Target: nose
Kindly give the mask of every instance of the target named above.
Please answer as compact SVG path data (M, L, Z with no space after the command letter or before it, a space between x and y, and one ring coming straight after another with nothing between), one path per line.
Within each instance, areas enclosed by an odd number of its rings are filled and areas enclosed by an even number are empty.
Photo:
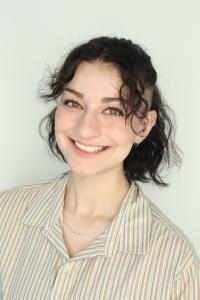
M101 122L99 119L99 118L95 112L88 111L81 115L81 116L77 123L77 132L82 139L89 139L91 138L100 136L102 127Z

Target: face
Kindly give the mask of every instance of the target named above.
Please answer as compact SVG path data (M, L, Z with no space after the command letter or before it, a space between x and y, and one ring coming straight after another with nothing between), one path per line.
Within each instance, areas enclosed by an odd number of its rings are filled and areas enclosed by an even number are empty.
M99 173L105 172L113 169L123 171L123 161L128 155L134 143L137 139L131 128L129 119L125 122L125 112L117 99L119 98L119 89L122 83L121 78L116 68L112 64L107 64L97 61L92 63L82 62L77 69L73 78L66 86L66 90L62 94L57 107L55 118L55 137L60 150L71 168L73 172L82 176L88 176ZM88 145L96 147L108 147L104 150L99 150L99 148L84 148L80 151L73 142L76 141L83 145Z

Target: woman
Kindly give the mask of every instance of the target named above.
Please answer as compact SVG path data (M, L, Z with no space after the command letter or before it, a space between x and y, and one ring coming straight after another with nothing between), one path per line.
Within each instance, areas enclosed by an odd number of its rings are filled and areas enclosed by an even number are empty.
M156 83L157 75L150 58L140 46L122 38L99 37L77 47L70 52L63 64L51 77L49 92L41 95L45 101L55 101L55 107L43 121L47 120L46 127L48 143L52 152L70 166L70 170L55 179L15 188L4 191L0 194L1 220L0 234L1 242L0 260L2 276L2 291L3 299L144 299L200 299L200 274L199 261L192 247L183 235L145 196L138 185L140 181L147 182L151 180L157 185L168 186L159 173L160 166L181 161L172 137L173 125Z

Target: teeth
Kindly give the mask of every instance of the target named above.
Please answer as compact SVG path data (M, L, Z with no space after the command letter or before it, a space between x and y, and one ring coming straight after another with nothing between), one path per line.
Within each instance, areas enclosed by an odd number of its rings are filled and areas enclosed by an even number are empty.
M105 148L107 147L90 146L87 146L80 144L79 143L75 141L75 145L79 148L88 152L96 152L104 149Z

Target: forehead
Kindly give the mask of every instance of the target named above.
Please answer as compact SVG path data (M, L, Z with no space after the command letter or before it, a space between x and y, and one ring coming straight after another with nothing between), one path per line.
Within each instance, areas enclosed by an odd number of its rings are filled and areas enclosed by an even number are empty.
M104 96L119 96L119 90L122 84L123 83L119 72L116 66L112 64L105 63L100 61L95 61L93 62L82 62L77 68L74 76L71 81L65 85L69 87L77 90L82 93L100 94L104 94Z

